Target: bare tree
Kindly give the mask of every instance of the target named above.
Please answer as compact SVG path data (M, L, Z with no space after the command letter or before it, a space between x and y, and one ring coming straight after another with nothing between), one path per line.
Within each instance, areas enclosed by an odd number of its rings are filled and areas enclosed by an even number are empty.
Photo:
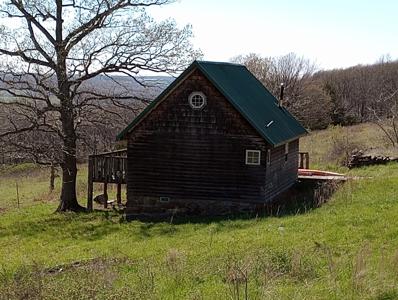
M233 62L245 65L249 69L251 73L255 75L257 79L261 81L265 85L269 88L275 84L271 80L271 73L273 68L272 65L273 59L271 58L263 57L259 55L254 53L249 53L251 54L237 56L231 59ZM279 82L279 86L280 84L282 82Z
M109 76L115 74L128 76L139 82L138 74L142 71L173 73L180 71L199 54L192 47L189 41L191 34L190 26L179 29L172 19L157 23L146 14L145 8L169 3L173 0L8 0L0 9L1 17L4 25L0 27L0 90L11 96L11 100L3 101L0 105L17 107L16 112L18 123L11 117L9 124L0 132L0 137L4 137L37 131L57 136L60 142L62 178L62 187L58 211L79 211L84 209L77 203L76 188L77 163L76 158L78 131L83 124L81 116L104 107L97 103L101 100L108 104L109 99L122 105L125 99L143 100L130 94L127 89L120 89L116 95L114 90L104 91L96 88L94 79L99 76Z
M273 57L262 57L254 53L243 56L241 55L232 59L232 61L243 64L277 97L279 94L280 84L284 82L285 90L285 98L284 105L289 108L291 112L303 122L308 123L302 109L310 101L316 102L318 99L309 99L308 95L314 95L315 85L312 78L317 66L309 60L292 53L283 56ZM319 95L322 91L318 89L317 94ZM325 100L325 97L322 97L321 101ZM313 118L309 116L307 119ZM308 108L306 111L309 112Z
M316 65L309 60L293 53L288 54L283 56L272 58L272 67L269 80L272 84L271 89L277 92L279 89L280 83L284 83L286 91L286 101L285 105L288 106L293 105L300 97L303 93L306 87L311 83L313 74L316 70Z
M309 60L292 53L283 56L273 57L262 57L254 53L244 56L238 56L232 59L232 61L243 64L275 95L279 95L280 84L284 82L285 88L285 97L287 102L285 104L288 106L297 100L305 88L306 84L311 82L311 79L316 69L316 65Z
M392 147L398 147L398 90L396 90L387 95L382 95L375 101L381 105L389 107L388 114L386 115L373 107L367 107L371 112L373 117L372 122L378 126L382 131L387 139L391 144Z
M391 104L387 101L381 101L381 99L388 98L394 91L398 89L398 62L387 58L382 57L376 64L368 65L360 65L344 69L339 69L319 72L313 76L319 81L323 82L324 88L331 97L333 105L332 123L346 125L357 123L368 122L374 120L374 111L376 111L378 116L386 118L391 114Z
M331 113L332 105L330 96L324 90L321 83L315 80L312 81L312 82L305 85L302 91L298 96L297 100L293 102L289 108L295 115L298 120L307 128L314 129L322 129L326 128L330 125L331 121Z
M7 136L0 141L0 145L3 144L4 155L6 152L8 157L18 158L19 161L24 162L29 161L42 166L46 166L50 168L49 181L49 191L52 192L55 187L55 179L58 168L62 160L61 152L59 150L59 139L55 134L51 134L37 130L34 130L22 133L11 136Z

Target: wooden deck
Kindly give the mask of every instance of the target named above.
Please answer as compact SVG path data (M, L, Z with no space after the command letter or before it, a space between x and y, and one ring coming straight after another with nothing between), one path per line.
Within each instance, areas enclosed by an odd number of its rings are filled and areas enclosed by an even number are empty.
M309 153L307 152L299 152L299 162L298 179L301 180L306 180L329 181L346 181L347 177L343 174L333 172L318 170L310 170L309 167Z
M329 181L346 181L347 177L343 174L332 172L319 170L301 169L299 167L298 174L298 179L305 180Z
M121 185L126 184L127 168L127 149L124 149L115 151L97 154L89 156L88 165L88 193L87 208L90 212L93 208L93 183L104 183L104 190L103 194L106 200L103 204L106 209L108 205L108 195L107 190L108 184L117 184L117 204L121 205Z

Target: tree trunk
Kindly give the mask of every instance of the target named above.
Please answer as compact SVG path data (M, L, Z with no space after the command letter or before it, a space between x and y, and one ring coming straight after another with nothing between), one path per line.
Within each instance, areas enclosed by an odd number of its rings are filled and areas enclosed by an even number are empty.
M77 164L76 157L76 146L74 141L73 143L74 145L65 146L63 161L61 165L62 171L62 187L61 191L60 202L57 212L73 211L76 212L85 211L85 208L79 205L77 200L76 191Z
M76 154L76 140L77 140L74 120L75 116L73 101L73 98L70 92L70 83L68 79L66 64L67 55L65 49L65 44L63 40L63 20L62 16L63 2L62 0L56 0L57 12L56 25L55 27L56 43L55 47L57 59L56 71L59 93L58 97L60 101L61 110L60 111L61 116L60 117L62 123L63 145L62 144L63 159L61 164L62 174L62 186L59 206L57 212L72 211L78 212L81 211L85 211L85 209L77 203L76 188L77 165Z
M85 211L85 208L79 205L77 201L76 190L77 163L76 154L76 134L74 124L72 100L65 98L62 103L64 108L61 112L62 127L64 136L63 141L63 160L61 164L62 174L62 186L59 206L57 212L72 211L78 212Z

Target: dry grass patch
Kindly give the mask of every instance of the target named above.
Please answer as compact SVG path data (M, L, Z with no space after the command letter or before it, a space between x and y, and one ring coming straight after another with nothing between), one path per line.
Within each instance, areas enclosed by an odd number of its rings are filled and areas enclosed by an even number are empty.
M380 155L398 157L398 149L391 146L384 135L380 128L374 124L368 123L346 127L336 126L331 126L326 130L314 131L300 140L300 151L306 151L310 153L310 159L311 167L325 167L329 166L334 168L336 164L341 164L345 161L352 150L356 149L363 150L370 155Z

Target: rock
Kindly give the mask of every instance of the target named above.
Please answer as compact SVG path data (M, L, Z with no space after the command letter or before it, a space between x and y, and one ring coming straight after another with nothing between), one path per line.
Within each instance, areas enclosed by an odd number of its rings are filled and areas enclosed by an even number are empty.
M99 195L98 195L94 198L94 202L101 204L104 204L106 200L107 202L108 200L108 199L107 195L101 194Z

